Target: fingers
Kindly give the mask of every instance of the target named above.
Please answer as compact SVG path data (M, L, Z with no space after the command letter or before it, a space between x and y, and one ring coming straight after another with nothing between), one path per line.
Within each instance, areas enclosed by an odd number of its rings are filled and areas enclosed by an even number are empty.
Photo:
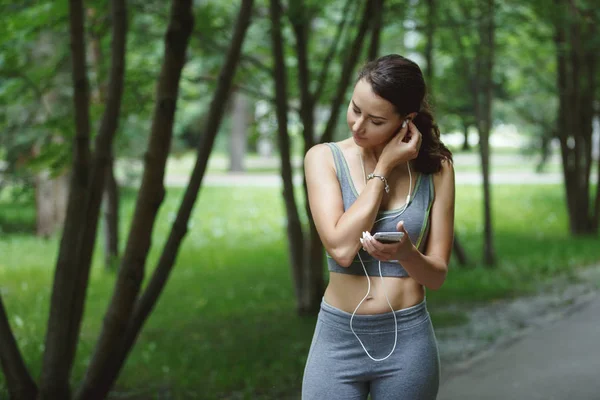
M379 260L384 261L395 259L394 255L395 255L397 248L397 244L384 244L378 241L371 236L369 232L363 232L363 236L360 240L364 250L367 251L370 255Z
M398 142L402 142L405 138L409 131L409 124L403 122L400 128L397 132L393 138L394 139Z
M405 236L407 233L404 226L404 221L399 221L396 227L397 231L400 232L404 232Z
M408 129L409 133L408 137L409 139L407 143L412 149L414 153L412 158L417 158L419 152L422 140L422 136L420 132L413 122L408 123Z
M412 120L408 122L408 129L411 133L416 134L422 135L421 134L420 132Z

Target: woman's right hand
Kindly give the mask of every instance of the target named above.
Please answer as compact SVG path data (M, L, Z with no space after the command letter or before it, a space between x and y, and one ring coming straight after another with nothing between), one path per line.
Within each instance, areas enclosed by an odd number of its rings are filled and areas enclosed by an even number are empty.
M379 162L386 173L387 173L397 165L414 159L418 156L422 138L422 135L412 121L409 121L405 127L401 128L398 132L388 143L385 147L380 157Z

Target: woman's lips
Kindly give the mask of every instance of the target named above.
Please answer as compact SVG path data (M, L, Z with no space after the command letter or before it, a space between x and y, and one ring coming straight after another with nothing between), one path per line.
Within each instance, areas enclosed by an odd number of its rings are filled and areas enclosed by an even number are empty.
M352 134L354 139L358 141L360 141L364 140L364 138L355 133Z

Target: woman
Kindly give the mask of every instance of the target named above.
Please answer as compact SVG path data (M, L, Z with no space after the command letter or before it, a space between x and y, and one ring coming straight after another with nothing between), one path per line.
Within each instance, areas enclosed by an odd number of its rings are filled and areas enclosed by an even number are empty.
M425 101L426 88L421 71L415 63L399 55L389 55L366 64L359 74L347 112L347 121L353 137L336 143L319 144L310 149L305 156L305 169L311 213L326 251L330 278L323 299L304 373L302 395L303 400L324 399L366 399L370 393L372 400L401 399L436 399L439 383L439 357L436 340L425 302L425 288L438 290L445 280L453 241L454 207L454 175L451 152L440 142L439 133ZM375 232L403 232L399 242L383 243L373 238Z

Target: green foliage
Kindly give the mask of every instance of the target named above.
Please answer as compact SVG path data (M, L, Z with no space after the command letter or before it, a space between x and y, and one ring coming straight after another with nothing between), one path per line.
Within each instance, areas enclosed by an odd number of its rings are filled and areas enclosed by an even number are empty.
M295 393L299 387L315 319L297 317L294 312L295 302L290 278L285 232L284 209L278 189L239 187L222 188L205 187L189 223L189 232L180 250L173 273L154 311L143 330L117 384L117 392L146 397L161 391L177 399L195 395L210 398L272 399ZM452 263L446 283L439 291L428 291L427 298L436 328L466 322L465 314L443 311L444 306L463 302L486 301L527 293L538 283L553 276L567 274L582 265L598 262L597 238L569 238L562 188L558 185L542 186L511 186L493 186L495 239L500 260L497 269L486 269L477 264L481 248L481 189L475 186L458 186L456 228L474 264L462 270ZM58 238L45 240L22 234L0 236L0 282L10 321L33 376L39 375L54 263L58 247ZM95 255L73 382L81 379L96 341L114 284L114 276L103 269L102 253L99 248ZM176 213L183 191L171 189L159 213L144 286L150 277ZM135 199L135 190L124 192L122 207L124 221L130 221ZM4 199L0 211L0 220L8 213ZM123 223L121 227L124 242L129 223ZM32 204L20 206L31 211Z

